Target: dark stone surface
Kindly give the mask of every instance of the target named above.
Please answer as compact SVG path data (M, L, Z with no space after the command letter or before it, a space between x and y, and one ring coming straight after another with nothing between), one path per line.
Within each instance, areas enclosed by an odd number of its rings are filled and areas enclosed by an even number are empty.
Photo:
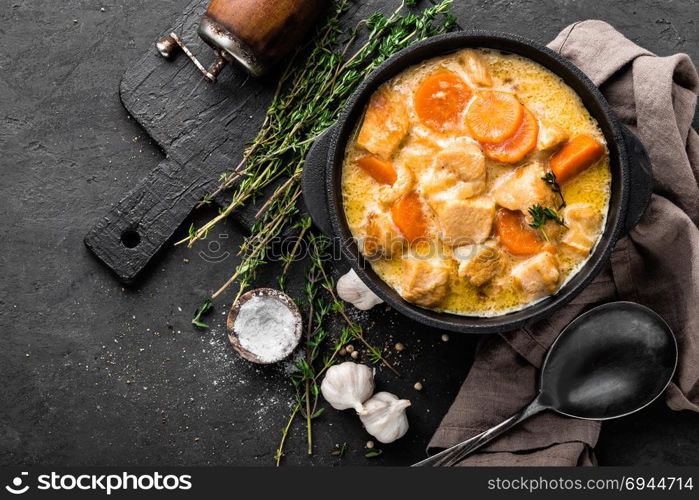
M139 282L126 289L81 244L84 234L104 212L162 160L162 154L122 108L117 93L121 74L143 54L189 0L141 2L65 0L58 9L50 0L24 2L6 1L0 11L0 142L1 160L0 204L5 220L1 230L0 324L2 328L0 411L0 464L270 464L292 399L284 364L260 369L238 358L227 343L223 324L230 295L217 305L208 331L197 331L190 326L191 311L228 277L235 264L234 250L241 239L236 226L224 226L192 251L181 247L164 251ZM367 436L350 412L327 411L316 424L315 455L307 457L301 425L295 427L287 444L287 464L408 464L422 457L425 445L467 372L475 340L452 334L449 343L440 342L440 332L426 330L379 308L368 314L357 314L373 339L404 342L408 347L399 358L402 380L383 371L378 374L378 386L412 399L410 435L385 449L379 459L366 460L362 449ZM511 31L544 43L570 22L592 17L609 21L633 40L662 55L683 51L698 59L697 6L695 1L456 1L455 8L462 26ZM673 412L657 403L637 415L605 424L597 452L601 464L699 464L699 415ZM328 455L334 444L348 442L349 453L341 460ZM203 223L215 212L205 208L185 222ZM260 273L259 285L274 284L274 267ZM418 378L426 388L418 394L411 387Z

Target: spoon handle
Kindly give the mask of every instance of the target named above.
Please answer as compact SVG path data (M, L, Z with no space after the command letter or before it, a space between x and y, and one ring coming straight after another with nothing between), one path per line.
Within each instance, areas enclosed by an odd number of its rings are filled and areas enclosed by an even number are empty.
M451 466L458 462L474 451L483 446L530 417L546 409L537 398L527 406L514 415L497 425L469 439L430 457L422 461L412 465L413 467L422 466L430 466L434 467L443 466Z

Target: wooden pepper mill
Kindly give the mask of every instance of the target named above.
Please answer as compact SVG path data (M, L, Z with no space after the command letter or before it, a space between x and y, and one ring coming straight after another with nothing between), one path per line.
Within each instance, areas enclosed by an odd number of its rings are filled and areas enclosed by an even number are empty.
M217 57L213 63L206 69L175 33L171 33L156 43L157 50L163 57L171 58L178 48L182 49L209 81L215 82L220 71L230 62L237 61L253 76L259 76L265 74L285 55L297 47L322 10L327 0L212 0L201 20L198 31L199 36L214 49Z

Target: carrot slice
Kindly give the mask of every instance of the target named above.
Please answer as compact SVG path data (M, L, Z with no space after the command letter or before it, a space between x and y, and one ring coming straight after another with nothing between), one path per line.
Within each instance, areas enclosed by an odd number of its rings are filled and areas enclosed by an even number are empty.
M523 120L523 107L514 95L499 91L483 91L478 93L469 107L466 118L469 127L474 138L484 143L499 143L509 138L516 132Z
M604 155L605 151L605 146L589 135L578 135L566 143L559 151L552 155L549 161L552 171L556 176L557 182L563 182L573 177L592 165Z
M379 183L392 185L397 180L397 173L391 162L376 156L368 155L360 158L357 162L358 166L361 168L374 178Z
M483 150L486 156L491 159L506 163L514 163L519 161L536 147L538 136L538 124L536 119L530 111L524 108L524 117L521 124L513 136L500 143L495 144L487 143L483 143Z
M459 121L459 116L464 109L472 94L471 89L461 77L449 71L441 70L425 78L420 84L414 95L414 104L417 115L421 122L433 129L441 132L455 128Z
M425 237L428 231L428 222L424 212L421 200L416 192L410 192L395 203L391 209L392 220L409 242L413 242L418 239Z
M546 249L545 243L539 236L536 231L527 224L522 215L516 212L505 209L499 209L496 215L495 222L495 229L503 246L511 253L515 255L529 255L541 252Z

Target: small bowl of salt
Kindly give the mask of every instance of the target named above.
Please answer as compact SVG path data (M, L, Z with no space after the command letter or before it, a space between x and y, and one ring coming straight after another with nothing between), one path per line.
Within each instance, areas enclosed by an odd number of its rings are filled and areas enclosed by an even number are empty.
M282 360L291 354L299 343L302 333L302 319L297 306L289 296L278 290L270 288L259 288L246 292L232 306L227 319L227 327L229 340L235 350L244 358L252 362L260 364L271 364Z

